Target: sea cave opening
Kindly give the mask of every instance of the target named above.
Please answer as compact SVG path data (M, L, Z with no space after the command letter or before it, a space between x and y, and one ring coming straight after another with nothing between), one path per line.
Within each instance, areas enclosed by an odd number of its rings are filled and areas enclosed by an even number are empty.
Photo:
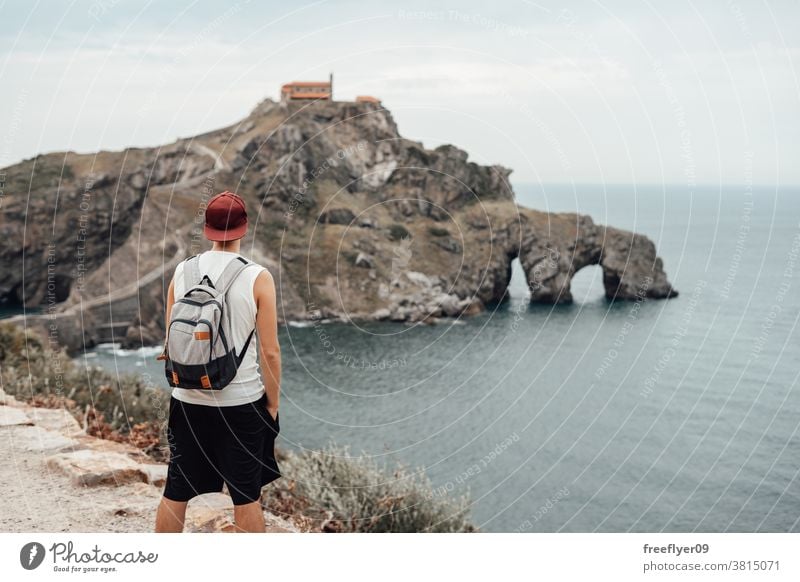
M522 301L528 301L530 296L529 287L525 273L518 257L514 257L510 264L510 278L508 286L508 295L511 300L515 302Z
M599 302L605 298L605 291L603 283L603 268L599 265L588 265L578 270L572 278L570 288L574 304L586 304Z

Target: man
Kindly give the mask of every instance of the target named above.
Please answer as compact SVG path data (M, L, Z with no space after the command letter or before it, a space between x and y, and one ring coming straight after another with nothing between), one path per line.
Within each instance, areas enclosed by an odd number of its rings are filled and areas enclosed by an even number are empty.
M242 359L233 381L222 389L198 389L174 388L170 399L167 437L170 449L170 460L164 492L156 516L156 532L182 532L188 500L199 494L221 491L224 482L233 500L236 530L243 532L265 532L265 523L260 501L261 487L281 476L274 455L274 441L279 431L278 413L281 372L280 349L277 337L277 317L275 285L270 273L258 264L246 268L233 280L226 297L226 307L229 311L233 346ZM240 243L247 231L247 215L243 199L231 192L223 192L210 200L206 209L204 234L213 244L212 249L199 255L199 274L212 282L218 280L229 261L240 259ZM183 271L187 260L177 266L168 291L166 318L168 326L173 305L187 290ZM254 328L258 341L247 341ZM260 350L260 359L256 355L256 344Z

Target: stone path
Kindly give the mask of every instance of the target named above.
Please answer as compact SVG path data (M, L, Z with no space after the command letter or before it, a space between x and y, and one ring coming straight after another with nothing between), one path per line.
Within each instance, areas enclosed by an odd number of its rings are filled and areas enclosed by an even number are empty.
M62 409L34 408L13 398L0 389L0 530L4 532L150 532L166 475L166 465L154 462L140 451L130 446L89 436L70 413ZM231 498L226 494L216 493L199 496L190 502L187 514L186 531L205 532L224 532L233 530ZM269 533L298 531L290 522L269 512L265 512Z

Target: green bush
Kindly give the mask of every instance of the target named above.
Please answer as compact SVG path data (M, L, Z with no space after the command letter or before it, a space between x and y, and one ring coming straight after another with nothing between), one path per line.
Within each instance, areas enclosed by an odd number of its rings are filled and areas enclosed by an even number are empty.
M344 250L340 252L342 256L349 265L355 265L356 260L359 254L357 251L348 250Z
M395 223L389 226L389 238L396 241L402 239L410 237L410 233L402 224Z
M428 232L433 236L440 237L449 236L449 231L441 227L433 226L428 228Z
M75 176L71 166L64 164L63 156L40 155L35 158L23 162L13 168L13 172L7 178L9 192L20 193L58 187L61 182L70 182Z
M294 495L307 498L313 506L323 510L342 526L340 531L357 532L468 532L476 530L468 521L469 502L467 496L451 497L445 494L436 494L428 478L420 471L411 471L403 467L389 472L367 455L349 456L347 448L331 444L323 450L299 453L289 452L281 461L281 468L284 478L275 483L289 489Z

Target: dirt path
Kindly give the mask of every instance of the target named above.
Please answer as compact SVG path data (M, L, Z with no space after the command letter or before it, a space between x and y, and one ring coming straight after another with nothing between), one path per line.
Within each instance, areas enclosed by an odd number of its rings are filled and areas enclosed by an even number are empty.
M116 486L75 486L68 474L48 466L47 459L55 453L70 447L70 436L29 423L48 416L51 420L62 414L67 426L69 421L64 412L44 409L33 409L17 404L0 406L0 492L0 532L144 532L152 530L153 515L160 496L160 490L153 485L145 483L129 483ZM76 421L74 429L81 430Z
M3 449L2 465L0 469L0 487L4 494L0 498L0 531L9 532L142 532L151 531L153 518L144 511L138 514L117 514L114 508L122 505L121 501L130 496L142 496L141 488L133 485L103 488L75 487L65 475L47 468L42 453L31 452L19 446L21 433L25 427L0 427L0 442ZM142 508L153 512L158 500L157 492Z
M139 451L127 445L102 440L86 435L76 420L66 410L31 407L7 395L0 388L0 528L1 532L149 532L153 530L155 511L161 496L166 470L165 465L153 463ZM221 493L199 496L189 503L186 531L231 531L232 509L230 497ZM265 511L269 532L297 531L289 522Z

